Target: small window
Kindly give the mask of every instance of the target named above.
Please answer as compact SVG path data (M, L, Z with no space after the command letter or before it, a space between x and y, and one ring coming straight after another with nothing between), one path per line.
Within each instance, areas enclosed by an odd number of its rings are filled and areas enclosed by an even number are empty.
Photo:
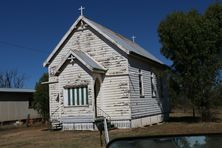
M151 89L152 97L157 97L157 88L155 84L155 74L151 72Z
M143 80L143 76L141 71L139 68L139 90L141 99L143 96L144 98L144 91Z
M86 86L80 86L82 87L66 88L65 87L64 98L64 105L67 106L84 106L88 105L88 87Z

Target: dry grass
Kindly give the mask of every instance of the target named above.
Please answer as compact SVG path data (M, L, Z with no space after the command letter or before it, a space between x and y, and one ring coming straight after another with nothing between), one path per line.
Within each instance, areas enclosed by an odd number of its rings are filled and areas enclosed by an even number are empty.
M99 132L83 131L48 131L45 126L37 125L38 126L27 128L23 127L17 128L0 128L0 147L25 147L23 148L30 147L76 147L74 148L83 147L88 147L92 148L100 147ZM216 122L201 123L199 122L187 122L186 118L190 118L190 113L185 114L177 111L177 113L171 114L171 120L168 122L159 125L155 125L142 128L118 130L114 130L110 131L110 135L111 139L119 137L135 136L156 135L165 135L178 134L201 133L222 133L222 123L220 119ZM216 116L222 117L220 113Z

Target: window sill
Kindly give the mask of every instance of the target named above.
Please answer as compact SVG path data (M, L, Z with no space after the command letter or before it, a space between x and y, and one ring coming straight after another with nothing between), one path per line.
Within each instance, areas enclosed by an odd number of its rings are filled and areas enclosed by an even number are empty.
M83 107L89 107L89 105L74 105L72 106L64 106L64 108L70 108Z

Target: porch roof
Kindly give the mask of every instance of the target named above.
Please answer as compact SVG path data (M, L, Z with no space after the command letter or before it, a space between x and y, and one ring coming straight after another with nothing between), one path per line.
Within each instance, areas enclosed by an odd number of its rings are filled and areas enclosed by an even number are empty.
M104 73L106 72L106 70L103 66L98 63L87 54L85 52L78 50L70 50L63 60L62 61L58 66L55 71L55 73L56 75L60 73L60 70L61 68L67 60L71 60L71 56L74 56L74 60L75 58L77 59L90 70L95 72Z

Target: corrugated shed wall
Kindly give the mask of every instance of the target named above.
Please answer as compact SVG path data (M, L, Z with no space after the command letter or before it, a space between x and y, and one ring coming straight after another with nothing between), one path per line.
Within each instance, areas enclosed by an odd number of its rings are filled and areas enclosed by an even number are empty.
M30 114L30 117L33 118L38 118L41 116L35 110L31 109L29 109L29 99L33 97L32 94L33 93L16 93L0 92L0 122L5 121L9 121L18 120L27 119L28 114Z

